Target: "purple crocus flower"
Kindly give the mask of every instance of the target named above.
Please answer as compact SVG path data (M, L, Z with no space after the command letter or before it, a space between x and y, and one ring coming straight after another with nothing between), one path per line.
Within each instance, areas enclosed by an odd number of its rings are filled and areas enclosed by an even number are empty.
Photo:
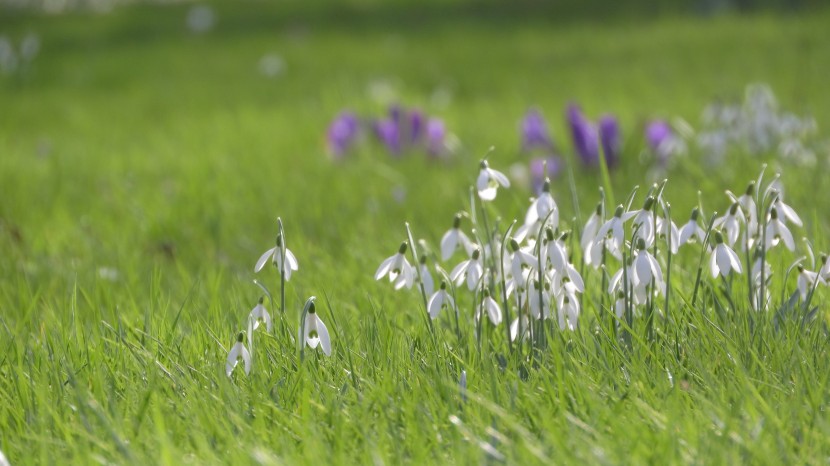
M520 127L522 142L521 152L530 152L537 149L548 151L553 151L553 143L547 129L547 125L540 112L536 109L530 109L521 122Z
M609 168L615 167L619 162L622 143L618 121L613 115L604 115L599 121L599 135L606 163Z
M375 135L381 143L385 145L388 150L395 156L400 155L402 147L401 143L400 126L392 119L383 119L375 122L373 126Z
M426 124L426 147L430 156L435 157L440 157L445 155L446 149L445 143L446 129L443 121L438 118L430 118Z
M407 141L411 144L416 144L424 137L425 119L426 119L423 113L417 109L408 112L408 128Z
M334 158L339 159L343 157L350 148L357 137L360 129L359 121L356 115L349 111L342 111L331 123L327 131L327 148Z
M535 158L531 160L530 165L531 186L534 193L538 195L541 191L545 178L554 178L558 176L562 168L561 159L557 156L551 156L544 158ZM547 175L545 172L545 164L547 169Z
M646 126L645 135L647 142L652 151L656 154L660 162L666 162L670 154L666 142L670 140L674 135L672 128L665 120L653 120Z
M569 104L567 111L567 119L570 126L574 147L578 157L585 166L596 167L599 162L599 148L598 133L596 128L582 113L580 108L575 104Z

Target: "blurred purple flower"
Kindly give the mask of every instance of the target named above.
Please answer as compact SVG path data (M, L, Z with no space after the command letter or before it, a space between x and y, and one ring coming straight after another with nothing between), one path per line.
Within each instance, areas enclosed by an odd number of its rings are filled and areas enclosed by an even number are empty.
M426 147L429 154L434 157L439 157L445 155L446 149L445 143L446 131L444 123L441 119L435 118L431 118L427 121L426 128Z
M617 119L611 115L604 115L599 121L599 135L606 163L610 169L618 165L620 158L620 154L622 145L619 125Z
M540 112L536 109L530 109L521 122L520 126L522 141L521 152L530 152L537 149L548 151L553 151L553 143L547 129L547 125Z
M584 166L595 167L599 164L599 148L598 133L596 128L582 113L578 105L574 104L569 104L566 114L571 131L575 152Z
M419 109L412 109L408 114L408 128L407 141L411 144L417 144L423 137L425 122L425 116Z
M375 122L373 126L375 135L381 143L385 145L388 150L394 155L400 155L402 148L400 130L398 123L392 119L383 119Z
M674 134L670 125L665 120L653 120L646 126L645 135L648 145L655 154L660 162L665 162L668 158L670 154L669 147L666 143L673 138Z
M557 156L551 156L544 158L535 158L530 161L530 168L531 184L533 192L538 195L541 191L545 178L554 178L558 176L562 168L561 159ZM546 176L545 169L547 169L547 174Z
M331 123L327 131L327 146L330 153L337 159L342 158L349 149L359 134L360 128L359 120L355 114L349 111L342 111Z

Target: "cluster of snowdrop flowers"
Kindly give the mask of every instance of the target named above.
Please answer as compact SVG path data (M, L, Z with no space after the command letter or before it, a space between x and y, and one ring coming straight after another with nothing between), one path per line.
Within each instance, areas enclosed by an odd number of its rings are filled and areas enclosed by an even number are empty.
M245 343L245 332L237 333L235 342L228 353L225 368L226 375L230 377L241 359L245 374L250 374L253 365L254 345L254 335L257 330L264 327L264 332L271 333L274 329L273 319L266 307L264 297L260 297L257 303L249 313L247 317L247 347ZM275 246L269 249L262 254L254 266L254 272L259 273L269 264L273 266L279 274L280 282L280 317L285 332L285 283L291 279L292 273L299 270L299 264L293 253L286 246L282 221L278 218L279 232L276 237ZM326 356L331 355L331 342L327 327L316 313L315 296L308 299L300 317L298 335L301 347L307 345L313 349L320 347ZM269 297L271 296L266 287L255 279L255 283L263 289Z
M451 228L441 236L438 256L432 256L426 240L416 242L427 252L418 257L412 232L407 224L408 241L403 242L395 254L381 262L374 279L387 278L396 290L418 288L422 296L424 309L431 320L440 319L446 309L457 321L466 314L481 336L483 321L495 328L506 322L505 340L512 344L529 341L532 346L551 331L576 331L587 305L595 316L611 315L616 327L641 315L665 314L670 304L672 256L684 259L699 257L693 291L688 289L694 303L700 287L710 293L730 293L729 303L741 303L731 292L733 286L748 286L748 309L769 309L772 269L769 257L782 247L792 254L797 248L791 229L804 224L793 208L785 203L779 175L764 185L764 171L738 196L727 190L722 213L712 212L707 222L702 203L693 208L686 221L678 226L671 216L671 206L664 196L665 181L650 187L639 209L633 207L637 188L606 217L605 195L581 226L575 223L568 226L551 191L551 181L546 179L537 198L531 198L527 210L507 227L502 221L492 222L492 204L501 189L510 188L510 181L487 161L482 161L473 185L470 211L455 215ZM818 270L809 270L799 258L790 268L798 271L796 288L802 300L809 300L817 285L830 282L830 261L823 255ZM601 287L602 293L583 298L587 286ZM440 276L438 289L433 289L433 272ZM467 218L472 224L470 229L461 227ZM407 251L418 265L414 267L407 258ZM468 304L472 310L468 315L462 311ZM611 299L600 297L605 292Z

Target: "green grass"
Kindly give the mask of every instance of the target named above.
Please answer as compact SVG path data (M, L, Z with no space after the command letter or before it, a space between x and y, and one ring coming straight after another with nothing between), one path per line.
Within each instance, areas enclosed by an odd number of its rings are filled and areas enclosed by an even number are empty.
M830 122L830 97L824 81L830 69L828 11L705 18L673 15L587 17L528 7L514 11L436 6L347 9L346 21L326 9L251 4L217 7L217 29L195 36L183 26L187 6L133 6L105 15L78 13L50 16L16 12L0 13L0 32L16 39L31 30L41 35L42 51L25 74L0 77L0 413L0 448L13 463L165 463L486 463L480 441L490 442L510 464L608 463L819 464L830 456L826 290L818 289L819 320L803 328L795 318L776 327L773 312L751 319L744 299L735 311L717 312L725 293L706 279L698 306L689 306L698 253L691 249L673 259L672 321L657 320L657 340L646 340L642 318L635 321L630 349L611 336L600 308L600 275L587 271L582 321L576 333L555 333L531 365L508 352L500 326L490 349L480 353L472 341L469 295L461 297L465 340L458 342L448 315L435 322L435 341L426 326L421 296L371 279L377 265L405 239L404 221L435 248L455 212L466 207L478 160L492 145L491 165L501 169L518 160L517 120L530 105L542 108L561 147L569 149L563 115L566 102L577 100L592 118L607 110L619 115L627 140L623 168L610 174L616 200L649 181L638 158L644 120L679 115L696 125L706 101L740 97L747 82L769 82L784 108L816 116L820 128ZM385 107L371 100L366 88L377 79L394 83L402 102L442 116L464 148L446 165L415 157L391 161L379 148L367 147L343 164L332 164L325 154L323 136L329 120L343 107L378 115ZM277 215L285 221L287 241L301 265L287 287L287 322L295 330L305 298L313 295L333 337L333 357L309 353L303 362L286 338L257 333L254 372L224 377L224 358L261 292L251 281L256 277L278 294L274 270L253 274L254 261L274 242ZM676 223L684 222L700 190L708 213L728 206L723 190L741 191L758 173L761 161L736 154L727 165L712 171L689 159L670 174L666 191ZM806 221L796 235L809 237L818 250L828 250L824 162L816 169L783 165L787 199ZM553 186L564 219L578 229L598 199L599 174L574 170L580 216L565 177ZM784 269L806 249L795 254L772 252L774 304L794 291L795 279L784 282ZM529 192L502 191L490 214L521 218ZM284 75L268 80L256 68L265 53L277 53L287 62ZM469 376L466 404L456 390L461 369ZM430 97L438 90L451 93L450 103L441 106ZM734 284L735 296L745 296L744 276ZM402 187L406 197L399 203L391 194ZM118 272L112 281L101 268Z

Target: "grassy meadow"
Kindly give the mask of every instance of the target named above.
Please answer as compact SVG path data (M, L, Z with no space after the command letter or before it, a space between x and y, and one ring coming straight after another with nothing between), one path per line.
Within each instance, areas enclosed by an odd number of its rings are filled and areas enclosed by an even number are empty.
M681 117L696 127L707 102L741 99L747 83L768 83L784 109L815 117L822 138L830 121L830 9L702 14L676 6L651 12L646 4L593 14L574 2L556 7L486 3L355 3L351 6L216 2L214 27L200 34L187 29L188 4L123 6L105 13L84 11L49 14L0 6L0 33L16 41L31 31L39 36L39 52L27 67L0 76L0 419L0 451L14 464L825 464L830 460L828 289L819 284L810 307L792 303L797 273L786 268L808 252L801 238L808 237L817 253L830 251L827 150L812 167L781 162L772 154L756 157L734 152L717 168L701 163L694 151L670 170L664 193L678 227L700 200L708 215L728 209L727 189L740 194L768 162L766 180L780 170L787 201L803 218L794 253L779 247L769 253L772 270L770 309L759 314L747 302L746 270L731 281L712 280L705 267L698 296L692 301L701 245L684 247L672 258L669 305L649 329L641 316L617 329L610 321L601 272L579 265L582 253L576 240L572 258L586 281L578 329L570 333L551 323L540 346L508 344L503 324L486 330L481 348L476 342L472 294L458 287L459 324L446 311L428 327L422 294L373 279L376 268L406 239L405 222L435 253L456 212L470 209L470 194L483 156L499 171L529 159L519 152L518 122L529 107L541 108L568 166L551 184L565 228L580 232L603 187L618 204L639 184L633 207L638 209L650 184L642 133L648 119ZM378 144L362 143L343 160L333 161L326 149L326 128L342 108L377 117L394 101L440 116L460 143L455 154L441 162L412 153L393 159ZM593 119L608 111L619 117L624 143L621 164L607 179L575 163L564 111L573 100ZM276 322L274 333L256 329L252 371L225 376L225 358L263 291L252 282L256 277L276 299L264 301ZM255 275L254 263L275 241L278 216L284 221L286 242L300 264L285 288L286 313L280 318L279 274L272 266ZM312 295L332 337L332 356L308 349L300 358L296 336L303 304ZM523 221L531 191L515 185L485 207L502 234L514 218ZM259 69L269 55L280 64L271 76ZM441 267L449 271L464 258L460 251ZM466 392L458 389L462 371L466 373Z

